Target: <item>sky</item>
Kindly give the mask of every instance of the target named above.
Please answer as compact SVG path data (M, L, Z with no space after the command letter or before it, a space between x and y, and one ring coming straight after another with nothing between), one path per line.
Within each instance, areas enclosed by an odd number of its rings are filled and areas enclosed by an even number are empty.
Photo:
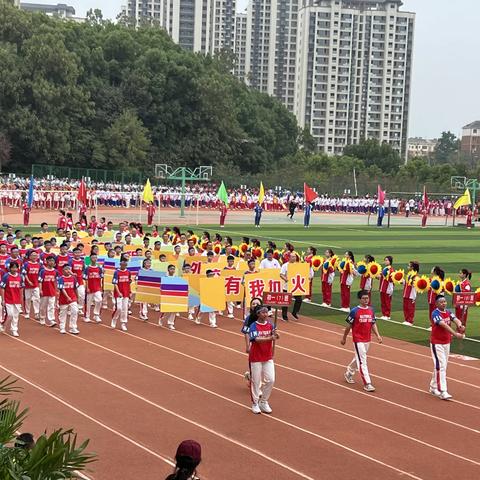
M444 131L449 130L459 135L463 126L480 118L480 64L478 60L480 53L480 35L478 31L478 20L480 16L480 0L404 0L403 10L417 12L414 45L413 73L411 94L409 136L418 136L428 138L436 138ZM87 9L100 7L106 18L114 19L119 12L121 6L127 0L64 0L75 8L78 16L84 16ZM245 8L248 0L237 0L237 9L241 11ZM46 3L56 4L61 0L42 0Z

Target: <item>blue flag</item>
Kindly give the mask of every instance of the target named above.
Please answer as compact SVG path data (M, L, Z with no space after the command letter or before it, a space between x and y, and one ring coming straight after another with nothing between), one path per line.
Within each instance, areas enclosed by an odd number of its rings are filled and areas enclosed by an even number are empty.
M27 202L28 207L31 209L33 204L34 198L34 181L33 174L30 178L30 182L29 187Z

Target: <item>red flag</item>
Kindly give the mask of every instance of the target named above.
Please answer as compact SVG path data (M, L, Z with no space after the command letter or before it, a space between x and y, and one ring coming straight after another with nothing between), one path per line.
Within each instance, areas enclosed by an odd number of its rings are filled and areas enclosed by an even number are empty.
M304 184L304 195L305 201L306 203L310 203L317 198L318 198L318 194L305 183Z
M379 205L383 205L385 201L385 198L386 192L382 190L380 185L378 185L377 190L377 197L378 203Z
M86 185L83 178L82 179L80 183L78 192L77 197L78 201L85 205L87 201L87 196Z
M426 190L426 186L424 185L423 195L422 200L423 206L424 208L428 208L429 204L429 201Z

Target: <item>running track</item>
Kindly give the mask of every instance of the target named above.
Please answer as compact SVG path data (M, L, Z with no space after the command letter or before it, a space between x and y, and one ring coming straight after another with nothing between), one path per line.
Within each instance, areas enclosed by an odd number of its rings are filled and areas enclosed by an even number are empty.
M148 324L138 320L136 306L127 333L109 329L109 313L103 310L104 323L99 325L80 323L81 336L60 336L58 331L21 318L19 340L2 334L0 376L15 375L23 387L22 403L32 408L23 430L38 434L46 429L75 427L80 439L91 438L89 449L100 457L87 474L93 480L128 479L163 479L170 471L177 443L186 438L197 439L203 446L203 461L198 471L203 480L259 478L272 479L323 479L353 478L357 480L386 479L480 479L480 384L480 362L467 362L451 359L449 366L449 389L456 399L446 403L427 394L432 365L429 349L387 338L384 345L373 344L370 351L369 364L377 391L372 394L365 393L359 383L348 385L343 380L344 367L353 356L351 342L341 347L341 327L303 317L299 322L279 325L281 338L276 347L276 367L277 381L271 400L274 415L253 415L249 409L249 394L242 374L248 367L239 320L218 316L219 329L214 329L177 317L177 330L173 332L155 325L158 313L151 312Z

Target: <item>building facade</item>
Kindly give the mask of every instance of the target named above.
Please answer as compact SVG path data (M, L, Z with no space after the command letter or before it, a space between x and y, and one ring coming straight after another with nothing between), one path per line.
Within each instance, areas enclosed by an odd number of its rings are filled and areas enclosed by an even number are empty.
M126 6L122 7L122 16L131 19L138 26L142 21L154 23L167 31L174 41L186 49L204 54L213 54L224 49L234 52L235 32L235 11L236 5L235 0L130 0Z
M247 21L248 17L246 12L242 13L237 13L235 21L235 30L234 45L235 61L234 74L240 81L247 82L246 71L246 63L247 41Z
M15 2L14 4L19 7L23 10L31 12L39 13L43 13L47 15L70 20L75 21L81 22L85 21L86 18L76 17L74 7L64 4L51 5L51 4L32 3L22 2Z
M462 131L461 148L461 152L473 159L476 160L480 159L480 121L476 121L463 127Z
M436 146L438 142L436 139L431 140L417 137L418 138L408 138L408 158L419 157L428 157L434 154Z
M297 74L295 94L295 113L301 126L309 128L317 143L319 150L334 154L340 154L346 145L358 143L361 139L372 138L391 144L402 156L406 157L414 26L415 14L399 10L402 4L401 0L318 0L305 4L299 11L299 36L297 44Z

